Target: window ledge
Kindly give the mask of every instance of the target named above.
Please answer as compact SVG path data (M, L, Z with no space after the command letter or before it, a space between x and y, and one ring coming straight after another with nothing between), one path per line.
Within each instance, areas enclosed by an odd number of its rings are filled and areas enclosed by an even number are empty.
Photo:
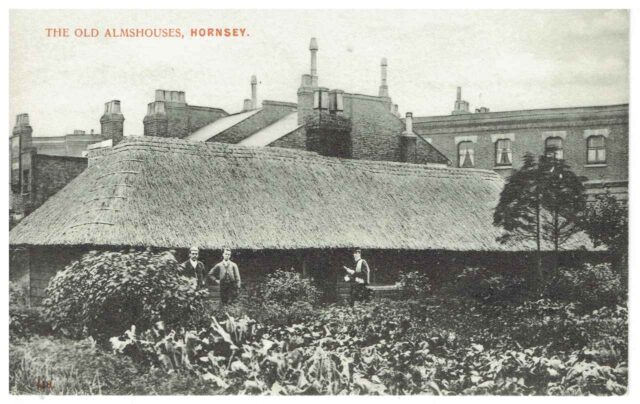
M499 166L495 166L494 165L493 170L502 170L513 169L513 166L511 165L503 165Z
M584 165L585 168L592 168L603 167L607 167L607 163L589 163Z

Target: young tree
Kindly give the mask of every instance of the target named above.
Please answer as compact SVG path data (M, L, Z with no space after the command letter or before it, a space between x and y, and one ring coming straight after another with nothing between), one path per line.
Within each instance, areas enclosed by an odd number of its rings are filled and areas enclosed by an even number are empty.
M540 180L544 185L540 187L541 191L541 203L548 217L543 226L543 235L545 239L553 243L556 257L560 246L567 242L571 237L582 230L580 226L586 209L586 197L583 182L584 178L579 177L572 172L564 160L551 157L540 156L538 166L538 173Z
M556 256L560 247L573 235L580 231L580 219L585 209L585 196L581 178L574 174L563 160L545 156L540 156L537 162L533 155L528 153L524 155L522 167L509 177L501 194L499 203L494 213L494 224L503 228L506 232L497 240L502 243L508 243L514 241L535 241L536 249L536 268L538 285L542 285L543 279L541 260L541 249L544 241L553 243Z

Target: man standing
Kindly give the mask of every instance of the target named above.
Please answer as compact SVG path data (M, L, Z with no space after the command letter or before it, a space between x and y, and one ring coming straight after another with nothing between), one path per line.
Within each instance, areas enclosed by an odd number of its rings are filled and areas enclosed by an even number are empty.
M343 268L348 272L347 278L351 285L350 297L349 302L352 308L355 304L355 301L359 300L364 301L368 301L371 293L367 287L370 282L370 270L366 261L361 258L361 251L359 248L354 250L353 255L355 263L356 263L355 270L345 266Z
M213 278L216 283L220 285L220 291L222 303L227 304L233 302L237 297L241 283L240 275L238 267L235 263L230 260L231 254L231 249L225 248L223 252L223 260L217 264L209 271L208 276Z
M197 288L201 288L204 287L204 280L205 268L203 263L198 260L199 254L199 249L196 247L191 247L189 254L189 259L181 264L180 268L183 274L184 275L191 278L195 278L196 282Z

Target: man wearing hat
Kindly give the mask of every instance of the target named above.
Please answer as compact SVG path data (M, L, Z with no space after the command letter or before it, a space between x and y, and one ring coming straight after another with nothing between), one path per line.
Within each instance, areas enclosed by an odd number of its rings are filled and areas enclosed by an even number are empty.
M196 282L197 288L201 288L204 287L205 272L205 268L203 263L198 260L199 254L199 249L196 247L191 247L189 254L189 259L181 264L180 268L183 274L188 277L195 278Z
M370 291L367 287L370 281L370 270L366 261L361 258L361 250L358 248L353 251L354 262L356 263L355 270L345 266L343 267L348 275L344 278L351 283L350 299L349 302L352 307L355 305L355 301L359 300L364 301L368 301L370 296Z

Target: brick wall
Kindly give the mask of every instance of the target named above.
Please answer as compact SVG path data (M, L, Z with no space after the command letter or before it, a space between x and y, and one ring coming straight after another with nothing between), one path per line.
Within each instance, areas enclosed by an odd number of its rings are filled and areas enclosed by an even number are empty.
M87 165L87 158L51 156L36 154L32 166L32 170L33 176L31 192L29 197L31 210L35 209L41 205L50 197L61 189L86 169Z
M263 105L260 111L212 138L210 141L235 144L248 137L252 134L277 121L287 115L295 111L295 104L267 101L263 101Z
M306 134L305 129L306 128L302 127L288 134L268 145L270 147L278 147L296 149L302 150L306 150Z
M213 108L197 106L193 106L189 105L188 108L189 121L188 122L188 133L192 133L197 130L219 119L228 115L225 111L217 108ZM180 137L187 136L185 135Z
M144 117L144 136L171 137L182 138L208 124L228 115L224 110L217 108L194 106L179 102L166 101L164 107L166 113L155 113Z
M352 148L353 158L358 159L392 161L400 161L400 145L399 136L404 129L404 123L389 111L388 104L378 97L350 94L344 94L344 115L350 118L352 123Z
M459 116L445 117L434 117L432 121L422 122L414 120L414 131L431 140L432 145L446 156L457 166L457 148L455 140L457 136L464 136L474 141L475 161L475 168L494 170L503 176L509 176L512 172L511 168L495 167L495 140L502 134L513 134L514 139L512 143L513 159L513 169L521 168L523 155L527 152L537 155L544 154L545 136L544 132L565 132L564 145L564 158L576 174L587 177L589 180L628 181L628 109L612 106L575 109L567 109L560 112L544 115L537 111L519 111L511 113L498 113L494 119L490 114L476 114L472 117ZM609 129L609 134L606 140L607 152L607 165L588 165L586 159L587 149L584 134L586 129ZM517 114L517 118L512 117Z

